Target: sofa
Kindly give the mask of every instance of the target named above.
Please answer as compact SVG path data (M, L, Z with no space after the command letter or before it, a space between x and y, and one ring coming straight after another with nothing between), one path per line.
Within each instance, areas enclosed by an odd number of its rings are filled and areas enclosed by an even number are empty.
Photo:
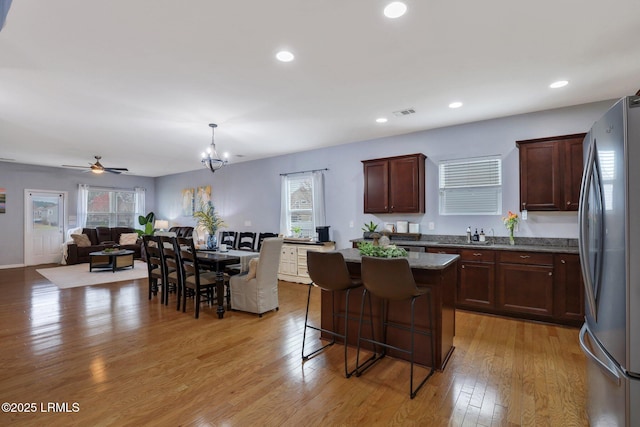
M134 250L134 258L141 258L142 239L136 238L134 243L130 243L126 244L126 239L133 239L132 234L138 234L134 228L122 227L97 227L95 228L83 228L81 233L77 234L72 234L73 241L67 242L66 255L66 264L75 264L89 262L90 258L89 254L107 248L118 246L123 249ZM86 239L80 235L86 235L89 241L87 245ZM124 234L129 236L122 236ZM121 243L121 236L123 239Z

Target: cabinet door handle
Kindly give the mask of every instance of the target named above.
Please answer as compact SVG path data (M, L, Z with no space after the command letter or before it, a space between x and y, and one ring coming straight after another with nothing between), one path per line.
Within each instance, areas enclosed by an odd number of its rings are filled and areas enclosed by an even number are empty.
M572 203L569 201L566 202L567 206L568 206Z
M462 265L461 268L464 269L465 267L465 265Z
M520 258L525 259L527 259L531 257L528 255L521 255Z
M551 275L554 273L550 272L548 274L549 276L553 276Z
M566 262L563 258L561 261L562 264L565 264Z

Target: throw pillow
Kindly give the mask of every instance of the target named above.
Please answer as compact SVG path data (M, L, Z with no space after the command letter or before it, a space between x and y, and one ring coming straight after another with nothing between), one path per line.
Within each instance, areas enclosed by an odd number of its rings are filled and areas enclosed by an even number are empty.
M135 245L138 239L138 234L136 233L123 233L120 235L119 244L122 245Z
M258 266L259 258L256 257L249 260L249 269L247 274L245 277L245 281L248 281L256 277L257 268Z
M78 247L86 247L91 246L91 242L87 234L71 234L71 237Z

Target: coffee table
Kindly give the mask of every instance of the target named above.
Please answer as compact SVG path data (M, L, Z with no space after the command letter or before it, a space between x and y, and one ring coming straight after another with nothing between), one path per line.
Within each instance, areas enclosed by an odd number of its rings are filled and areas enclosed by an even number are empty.
M134 268L134 251L122 249L120 250L106 252L104 251L90 252L90 273L95 269L104 270L112 270L113 273L117 270L129 267Z

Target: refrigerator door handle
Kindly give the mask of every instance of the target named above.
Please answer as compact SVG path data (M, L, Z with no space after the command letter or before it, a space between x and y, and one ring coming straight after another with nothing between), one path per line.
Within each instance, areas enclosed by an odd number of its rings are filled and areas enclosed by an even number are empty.
M595 147L592 142L588 148L587 158L580 193L578 222L579 230L579 252L583 278L584 280L585 292L588 308L595 321L597 321L596 302L592 277L590 273L591 269L589 261L587 235L588 216L587 201L591 187L595 158Z
M601 370L618 386L620 387L621 379L617 372L602 361L589 349L585 342L585 338L584 337L586 333L589 333L587 329L587 324L585 323L582 328L579 335L579 342L581 347L583 351L592 361L596 363ZM599 346L597 342L593 339L589 340L595 345Z

